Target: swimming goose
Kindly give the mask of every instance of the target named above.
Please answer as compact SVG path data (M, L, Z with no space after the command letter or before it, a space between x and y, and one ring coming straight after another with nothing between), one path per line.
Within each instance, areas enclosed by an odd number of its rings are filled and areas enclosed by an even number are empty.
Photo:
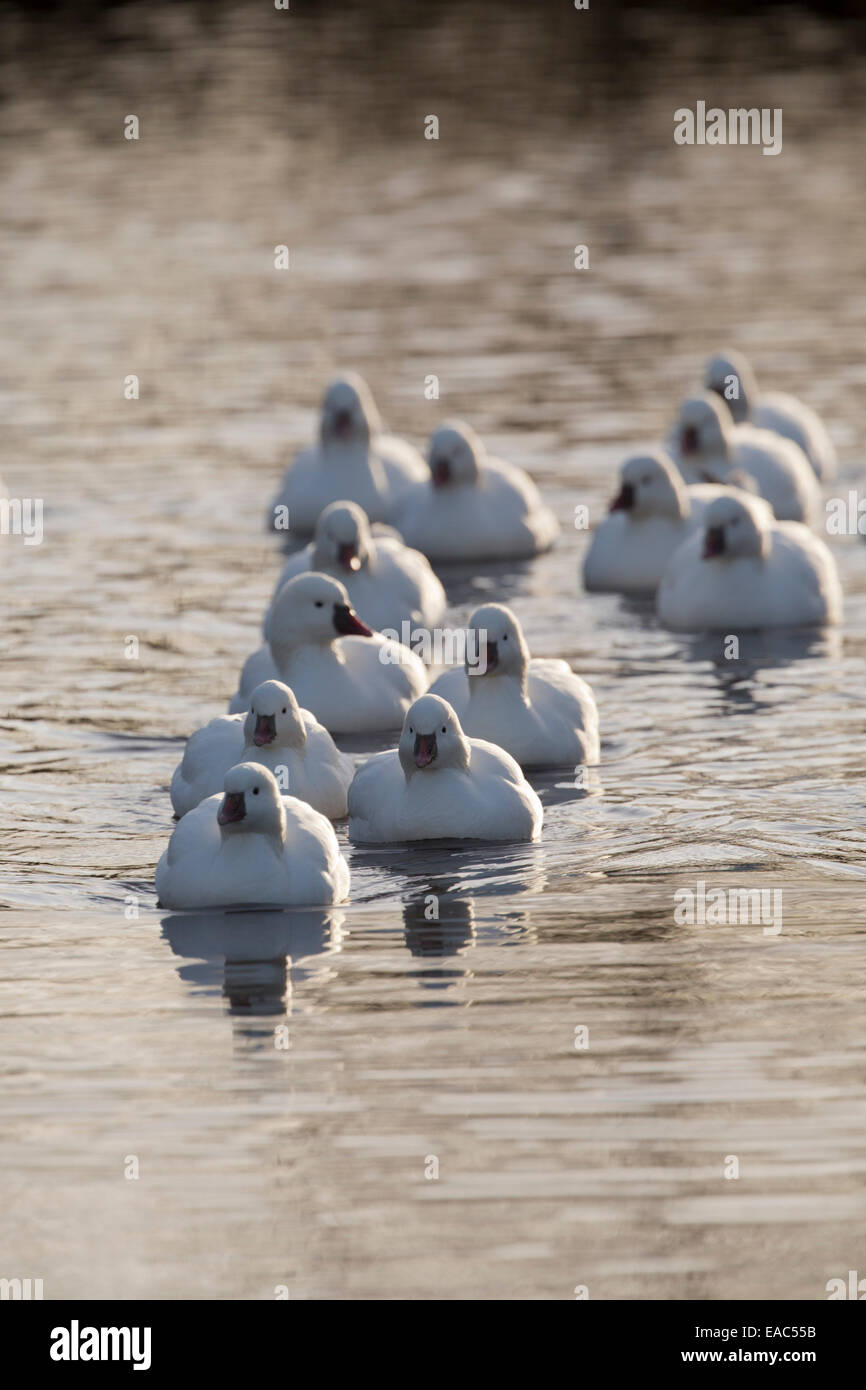
M468 736L487 740L502 747L524 767L559 766L599 762L598 712L592 690L563 660L531 658L519 620L509 607L501 604L490 604L477 608L469 620L466 666L445 673L433 685L430 691L448 701Z
M398 748L374 756L358 770L349 792L349 838L354 842L399 842L434 839L513 840L532 841L540 837L543 815L540 801L513 758L493 743L466 737L453 708L442 698L429 694L416 701L407 713Z
M302 535L311 533L322 510L333 501L348 499L359 503L372 521L390 521L407 489L427 475L421 454L404 440L382 433L381 421L369 386L357 373L348 373L329 384L322 402L319 442L298 454L287 469L268 514L268 526Z
M836 624L841 620L842 596L835 562L826 545L801 524L773 520L760 500L746 494L715 499L705 512L702 532L691 536L672 556L657 593L657 610L661 621L671 627L690 630L712 629L734 634L741 630L769 627Z
M247 762L231 767L224 777L224 794L207 798L180 820L157 867L155 881L161 907L175 909L254 906L267 907L311 906L339 902L348 896L350 876L330 821L302 800L281 795L273 774L261 764Z
M489 457L479 436L466 423L454 422L436 429L429 444L429 475L426 482L417 484L408 492L394 520L406 543L436 561L476 561L527 558L550 548L558 532L558 525L551 511L543 505L536 485L523 471L510 464Z
M218 717L191 735L171 782L171 799L176 816L181 817L222 788L226 771L237 763L251 761L263 764L275 773L281 790L304 801L329 818L336 819L347 815L347 790L354 774L354 763L349 756L338 751L328 731L306 710L300 708L292 690L282 682L269 680L258 685L252 693L249 712Z

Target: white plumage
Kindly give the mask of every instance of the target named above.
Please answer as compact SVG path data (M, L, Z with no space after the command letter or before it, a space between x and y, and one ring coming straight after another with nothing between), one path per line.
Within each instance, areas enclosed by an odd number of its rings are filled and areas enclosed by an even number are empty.
M182 760L172 776L171 795L175 815L182 817L207 797L222 789L226 772L238 762L256 761L274 772L282 791L307 803L332 820L347 815L347 790L354 774L354 761L337 749L329 733L308 710L300 709L291 688L273 679L259 685L252 693L249 713L218 717L189 737Z
M705 387L725 399L736 423L748 423L790 439L802 449L818 478L826 482L836 477L838 467L835 447L822 420L813 409L790 394L778 392L759 392L752 366L741 353L726 351L713 356L706 365Z
M841 620L842 598L835 562L826 545L801 524L774 521L759 500L745 496L720 498L706 509L703 531L687 540L672 557L657 593L657 610L662 622L672 627L690 630L712 629L732 633L766 627L834 624Z
M407 488L427 476L424 461L417 450L402 439L382 433L380 417L367 383L355 373L348 373L330 384L323 399L319 443L299 453L288 467L268 514L268 526L280 528L280 508L288 508L288 530L298 535L311 534L322 510L333 501L348 499L358 503L373 521L390 521Z
M524 767L560 766L599 762L598 712L592 690L562 659L532 659L517 617L506 605L492 604L478 608L470 617L468 653L474 662L445 673L432 685L430 693L439 695L452 706L466 735L498 744Z
M344 900L349 891L350 875L329 820L304 802L290 796L282 797L272 773L260 764L242 763L230 769L224 778L224 795L210 796L180 820L156 869L156 889L162 906L173 909L242 906L282 907L330 904Z
M457 422L436 429L429 446L429 477L410 489L397 512L394 522L407 543L437 561L478 561L528 557L549 549L558 534L558 525L551 511L543 505L537 487L521 469L489 457L480 439L468 425Z
M822 509L821 491L813 470L802 450L792 441L771 432L746 425L735 425L725 402L716 394L710 392L684 401L671 443L673 457L687 483L710 482L725 485L738 482L738 473L752 479L760 495L769 501L777 518L815 524L819 520Z
M686 485L670 457L661 449L626 459L621 469L621 486L608 514L594 530L584 562L583 573L584 587L590 591L645 595L654 594L672 554L701 524L708 503L730 490L713 484Z
M365 623L377 630L389 629L401 633L404 620L411 626L433 627L441 620L447 604L444 589L423 554L404 545L396 533L381 534L372 531L366 513L355 503L340 501L331 504L320 515L313 541L286 561L274 592L274 599L285 582L299 574L313 571L328 574L342 582L353 606Z
M513 758L494 744L465 737L455 712L446 701L430 693L414 703L407 714L398 748L373 757L358 770L349 792L349 838L358 843L439 839L505 840L526 841L539 839L543 817L541 803Z
M409 704L428 687L428 676L422 661L406 647L372 632L353 612L344 586L329 576L308 572L289 581L279 592L271 610L266 627L267 645L251 656L243 668L239 689L229 706L232 713L248 709L252 692L263 680L278 679L291 687L299 703L313 714L331 732L368 732L400 728Z

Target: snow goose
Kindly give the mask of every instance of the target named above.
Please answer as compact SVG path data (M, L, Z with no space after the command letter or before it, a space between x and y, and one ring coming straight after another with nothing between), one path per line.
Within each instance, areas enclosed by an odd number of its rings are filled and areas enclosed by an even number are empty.
M735 424L726 403L715 393L708 392L684 401L675 430L674 458L686 482L737 483L739 473L753 479L759 493L769 501L778 519L816 523L822 511L821 489L803 451L792 441L766 430Z
M480 437L466 424L455 422L437 428L429 444L429 478L411 489L394 520L406 543L436 561L476 561L527 558L550 548L559 530L552 512L544 506L534 482L519 468L488 456Z
M415 448L399 438L382 433L380 416L367 383L356 373L348 373L330 384L323 397L319 442L299 454L288 467L268 515L268 526L298 534L311 534L321 511L332 502L346 498L359 503L372 521L389 521L410 484L424 479L426 471L422 457Z
M690 537L672 556L657 593L657 610L661 621L671 627L689 630L720 630L727 633L769 627L835 624L841 620L842 596L834 559L826 545L801 523L775 521L759 499L744 495L717 498L705 511L703 531Z
M291 688L273 679L259 684L252 693L249 712L218 717L191 735L171 783L172 804L177 817L182 817L203 800L221 790L227 770L239 762L255 761L269 768L275 775L282 790L303 801L333 820L347 815L347 790L355 771L351 757L338 751L329 733L308 710L300 708Z
M502 747L523 767L560 766L599 762L598 712L591 687L562 660L531 658L521 626L512 609L498 603L481 606L470 616L466 666L445 673L432 685L430 693L442 696L454 710L466 735L487 740Z
M540 838L543 815L540 801L513 758L502 749L484 740L467 738L452 707L440 697L429 694L416 701L408 711L397 749L376 755L358 770L349 792L349 834L352 842L398 842L435 839L509 840L530 841Z
M278 679L291 687L299 703L331 732L352 733L400 729L406 709L429 685L425 666L410 649L371 630L352 609L345 586L332 577L310 571L285 583L274 601L266 626L267 645L252 655L243 668L239 689L231 703L230 713L248 709L252 692L263 680Z
M754 372L749 362L740 352L724 351L714 356L707 362L704 385L725 400L736 423L748 423L792 440L803 450L819 480L830 481L836 477L837 459L835 447L822 420L813 409L790 394L779 392L759 392Z
M329 904L345 900L349 890L349 871L330 821L302 800L281 795L273 774L261 764L246 762L229 769L224 778L224 794L207 798L180 820L157 867L155 879L160 905L172 909L196 909L212 907L285 907Z
M441 621L447 603L444 589L423 554L404 545L396 533L378 534L372 530L366 514L358 504L341 500L327 506L319 516L313 541L286 562L276 587L274 597L285 582L301 573L313 571L332 575L344 584L352 604L375 630L389 629L401 634L403 623L431 628Z

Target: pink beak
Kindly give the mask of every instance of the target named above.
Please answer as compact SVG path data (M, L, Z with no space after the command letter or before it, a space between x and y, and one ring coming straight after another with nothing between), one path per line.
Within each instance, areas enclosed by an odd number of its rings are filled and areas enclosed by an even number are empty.
M254 743L258 746L264 746L274 741L276 735L275 720L275 716L271 715L258 715L253 738Z
M369 637L373 635L372 630L363 623L356 614L348 605L336 604L334 609L333 623L338 635L355 635Z
M226 793L218 813L218 824L224 825L240 821L245 818L245 802L244 793Z
M416 735L413 753L415 764L420 768L428 766L435 760L438 751L435 734L423 735Z
M343 569L354 572L359 570L361 566L360 559L353 544L349 543L338 546L338 562Z

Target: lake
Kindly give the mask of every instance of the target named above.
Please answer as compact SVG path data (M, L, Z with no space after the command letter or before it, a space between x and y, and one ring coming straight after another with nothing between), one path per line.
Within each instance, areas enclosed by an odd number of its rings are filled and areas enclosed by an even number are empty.
M734 661L718 636L679 637L658 627L650 605L582 593L580 507L601 519L625 454L660 438L717 346L745 349L766 384L802 395L827 419L841 458L837 497L859 488L864 473L866 61L850 27L772 6L755 19L689 20L666 11L533 13L482 3L377 11L238 5L124 7L70 29L53 14L3 17L1 469L11 496L44 498L43 544L2 535L2 1106L3 1276L43 1278L46 1298L367 1299L824 1299L827 1280L864 1266L864 763L866 759L866 551L859 536L830 537L847 596L844 627L832 633L744 634ZM563 524L558 546L536 562L442 571L454 626L486 599L513 605L535 655L566 657L594 686L601 713L602 765L582 788L570 767L533 778L546 810L540 845L350 849L352 902L327 913L174 915L157 909L152 874L172 828L167 785L188 733L225 709L281 565L264 513L286 461L314 433L321 390L342 366L363 372L389 425L420 445L446 416L467 417L497 454L530 470ZM783 109L783 148L675 146L674 110L694 103ZM676 921L677 891L778 890L779 925ZM387 741L342 740L358 757Z

